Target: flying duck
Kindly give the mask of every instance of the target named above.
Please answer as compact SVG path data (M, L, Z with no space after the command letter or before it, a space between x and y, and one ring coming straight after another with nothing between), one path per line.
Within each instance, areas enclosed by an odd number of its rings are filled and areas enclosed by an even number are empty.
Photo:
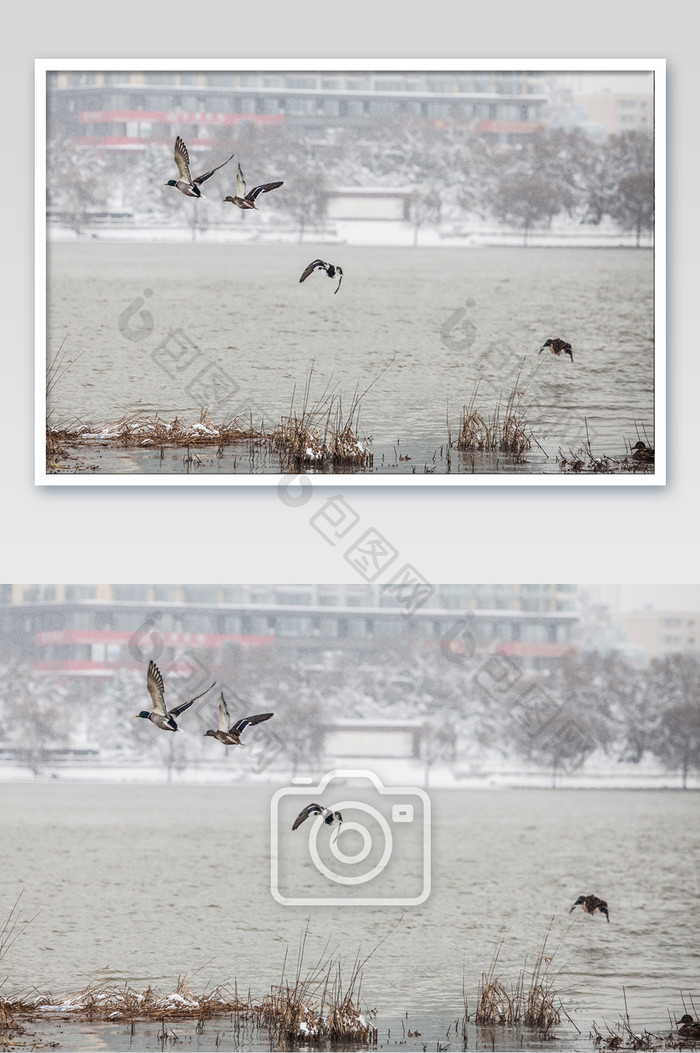
M700 1022L695 1020L688 1014L684 1014L678 1022L682 1025L678 1030L679 1035L686 1039L700 1039Z
M157 727L163 730L175 732L179 731L175 718L191 706L197 699L201 697L214 687L215 682L205 691L186 702L168 711L165 705L164 696L165 692L163 679L158 667L150 660L147 675L147 687L153 702L154 712L142 711L135 716L151 720Z
M316 259L308 265L300 277L299 282L304 282L307 277L315 270L320 269L324 270L329 278L333 278L339 276L338 286L334 292L337 293L342 282L343 274L343 269L339 266L328 263L320 259Z
M215 168L193 179L190 174L188 149L182 139L178 136L175 141L174 158L180 176L179 180L170 179L163 185L176 187L185 195L198 198L202 196L199 186L233 158L234 153L224 162Z
M549 338L544 344L538 353L539 354L548 347L554 355L560 356L563 354L568 354L573 363L573 353L571 344L559 338Z
M221 692L219 707L220 719L218 730L207 730L204 735L214 737L226 746L233 745L246 746L240 739L241 732L249 725L254 725L270 719L274 713L264 713L239 719L232 727L230 723L230 719L223 692Z
M343 821L341 813L315 803L311 803L301 811L293 823L292 830L296 830L310 815L321 815L325 824L332 826L336 824L340 825Z
M275 189L283 185L283 181L277 181L256 186L251 191L246 194L246 186L239 162L237 172L237 189L236 196L227 196L223 201L233 203L243 210L248 209L257 209L255 202L257 197L261 194Z
M570 913L574 910L576 906L581 905L584 912L590 914L600 912L604 914L609 923L609 915L607 902L593 895L584 896L580 895L572 907L569 912Z

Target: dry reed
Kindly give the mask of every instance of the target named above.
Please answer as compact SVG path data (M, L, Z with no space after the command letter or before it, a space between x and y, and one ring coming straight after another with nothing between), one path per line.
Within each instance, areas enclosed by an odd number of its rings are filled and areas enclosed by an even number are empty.
M15 1004L15 1009L35 1014L60 1011L62 1018L79 1018L91 1020L180 1019L207 1017L219 1014L244 1012L250 1008L249 1004L240 1000L236 991L226 984L219 985L211 991L198 995L193 994L186 977L180 976L174 991L167 995L160 995L149 985L142 993L127 985L118 986L105 982L92 983L78 993L58 1001L47 995Z
M477 992L477 1005L474 1021L477 1025L496 1025L508 1027L522 1026L537 1029L541 1035L548 1036L561 1019L561 1006L556 1004L557 998L553 978L549 976L549 968L553 957L546 954L547 943L551 929L551 922L547 929L534 966L529 975L529 981L526 987L526 966L521 971L514 986L509 990L495 973L506 934L502 933L493 955L488 971L483 973Z
M237 984L222 984L201 995L193 994L186 976L179 977L174 991L166 995L158 994L150 985L141 993L128 985L118 986L106 982L92 983L78 993L59 1000L45 994L9 1002L0 1001L0 1024L7 1020L6 1029L19 1027L12 1014L33 1019L59 1011L62 1020L113 1022L160 1021L165 1029L166 1022L195 1018L202 1027L204 1019L235 1014L237 1025L249 1028L264 1028L282 1049L298 1044L350 1048L355 1046L372 1047L377 1045L377 1030L371 1022L375 1010L362 1010L360 1004L362 973L365 965L397 925L367 954L362 957L359 948L346 981L343 977L340 954L328 952L328 942L315 964L309 968L304 965L309 930L307 925L301 936L294 979L286 979L286 954L280 979L260 1001L239 996Z
M372 438L359 438L359 419L362 400L370 389L392 364L393 360L362 391L356 390L347 410L338 392L330 389L330 380L317 402L310 404L311 384L314 371L313 362L306 379L301 410L294 407L295 387L289 412L271 431L265 429L264 422L254 426L252 419L240 416L220 424L214 423L208 410L201 409L199 421L187 425L177 416L168 422L157 415L129 414L114 422L97 427L77 420L63 426L46 428L47 471L57 471L61 466L55 461L71 447L91 445L151 448L195 448L215 446L221 451L231 443L247 441L251 448L251 458L256 451L266 450L280 455L283 470L295 473L303 469L329 470L338 469L366 471L372 468L374 455L366 448Z
M295 473L311 467L321 471L341 468L346 469L369 470L373 463L373 455L365 446L371 439L359 440L359 419L362 399L392 363L387 364L361 394L357 388L346 412L343 407L342 398L335 389L331 389L329 380L321 396L311 405L311 385L314 369L312 361L305 383L301 410L295 409L296 385L293 391L289 414L283 418L269 437L269 446L281 456L283 471Z
M625 988L623 986L623 995L626 1011L612 1027L606 1021L601 1030L594 1020L590 1034L595 1045L602 1050L655 1050L659 1049L692 1050L700 1049L700 1035L684 1035L677 1030L678 1020L669 1012L670 1033L666 1035L650 1032L647 1028L638 1033L632 1028L627 1003ZM683 1006L683 1013L689 1013L688 1003L681 992L681 999ZM689 996L690 1007L697 1018L698 1014L691 997Z
M4 958L8 951L23 932L26 927L35 917L23 920L21 916L20 903L22 892L20 892L0 928L0 961ZM24 1030L13 1015L16 1011L16 1003L0 998L0 1041L3 1049L16 1044L10 1039L10 1034L20 1035Z
M524 358L518 369L505 405L499 400L490 414L485 414L477 403L483 372L476 380L469 402L463 407L457 444L458 449L464 451L499 451L521 457L532 445L533 438L526 416L527 411L523 401L526 392L520 390L522 373L525 362Z
M207 410L202 408L198 422L186 425L177 415L169 422L158 416L152 417L139 414L129 414L112 423L97 427L89 423L74 422L61 428L47 428L47 449L52 451L60 445L67 446L92 442L110 445L153 447L195 447L227 444L237 441L261 438L264 431L253 425L252 420L240 417L218 424L213 423Z
M556 459L562 471L570 473L597 474L654 473L654 455L652 447L647 445L642 455L635 455L632 446L625 441L628 452L624 458L616 458L606 454L596 455L593 451L588 426L588 422L585 418L586 440L576 451L569 447L568 454L560 449ZM639 428L636 433L639 437Z

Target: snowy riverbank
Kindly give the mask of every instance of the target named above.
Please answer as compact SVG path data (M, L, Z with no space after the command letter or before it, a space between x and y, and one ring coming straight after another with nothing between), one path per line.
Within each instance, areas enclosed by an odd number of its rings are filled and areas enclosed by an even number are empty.
M616 763L593 756L577 769L553 771L519 763L485 758L483 762L450 767L436 764L427 771L424 763L381 758L357 759L329 758L323 771L295 776L311 786L326 771L345 772L370 769L387 786L439 789L563 789L678 790L682 788L681 773L664 770L651 760L634 764ZM234 761L212 764L194 763L174 768L105 758L104 761L79 764L48 764L35 773L25 766L14 763L0 763L0 783L36 783L59 782L75 784L123 784L140 785L163 784L203 786L232 785L282 787L293 780L289 768L271 766L256 772L254 764ZM687 785L688 790L700 790L700 774L688 774Z
M242 229L226 224L212 224L203 230L169 224L154 224L135 220L125 223L85 225L79 234L73 229L54 223L47 226L47 240L51 242L66 241L92 241L217 244L278 244L282 245L309 244L418 247L475 248L490 246L523 247L523 231L476 220L468 223L421 226L417 232L413 224L407 221L339 220L320 228L309 228L302 239L297 226L260 225L254 229ZM570 221L555 223L546 228L530 230L527 237L527 247L620 248L637 246L634 233L620 231L613 223L603 222L594 228ZM653 247L653 239L646 234L641 240L641 248Z

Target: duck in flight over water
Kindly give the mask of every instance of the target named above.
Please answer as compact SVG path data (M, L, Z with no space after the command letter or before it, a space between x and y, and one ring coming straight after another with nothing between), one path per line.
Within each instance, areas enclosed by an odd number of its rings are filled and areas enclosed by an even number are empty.
M306 819L312 815L320 815L324 823L330 827L338 824L338 829L335 836L337 837L340 830L340 825L343 821L341 813L337 811L332 811L330 808L322 806L317 803L311 803L301 811L293 823L292 830L296 830Z
M299 280L300 283L304 282L307 277L315 270L320 269L324 270L329 278L333 278L339 276L338 284L334 292L337 293L342 282L343 274L343 269L339 266L328 263L320 259L316 259L308 265L302 274Z
M559 338L549 338L544 344L538 353L541 354L545 349L549 348L553 354L560 356L563 354L568 354L573 363L573 352L571 344Z
M592 914L599 912L605 915L609 923L609 915L607 902L593 895L584 896L580 895L572 907L569 912L570 913L574 910L576 906L580 905L585 913Z
M224 162L215 168L193 179L190 174L188 149L182 139L178 136L175 141L174 158L180 176L179 180L170 179L163 185L176 187L185 195L198 198L202 196L199 186L233 158L234 153Z
M254 725L270 719L274 714L269 712L239 719L232 727L230 723L230 718L223 692L221 692L219 708L220 718L218 730L207 730L204 735L214 737L226 746L233 745L246 746L240 739L241 732L249 725Z
M246 193L246 187L241 168L239 163L237 171L237 189L236 196L228 196L224 198L224 202L231 202L241 209L254 209L258 210L255 201L260 194L268 192L277 188L283 185L283 181L277 181L256 186L250 192Z
M135 716L151 720L159 729L175 732L180 731L175 719L195 702L215 686L215 682L202 693L170 710L166 709L164 696L165 692L163 679L158 667L150 660L147 673L147 688L153 702L153 712L142 711Z

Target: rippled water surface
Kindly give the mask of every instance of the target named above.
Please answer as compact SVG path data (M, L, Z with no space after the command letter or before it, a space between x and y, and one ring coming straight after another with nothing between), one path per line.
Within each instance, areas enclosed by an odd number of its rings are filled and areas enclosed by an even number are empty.
M309 917L308 962L315 961L329 938L349 967L360 943L368 951L404 916L365 968L362 995L368 1006L377 1008L380 1037L401 1032L401 1019L424 1037L408 1049L431 1048L463 1010L463 979L472 1013L481 972L487 968L501 933L506 935L497 972L509 987L526 961L532 965L549 922L556 989L573 1023L564 1018L554 1048L593 1048L587 1036L592 1020L615 1022L624 1011L624 989L633 1026L669 1030L668 1011L680 1014L680 991L700 999L700 952L695 925L700 905L700 854L697 793L629 791L433 791L432 895L419 907L284 906L270 894L270 790L235 787L34 785L2 786L0 916L5 916L20 889L25 917L41 910L2 962L6 990L37 988L61 995L97 979L170 990L180 974L188 973L194 992L234 979L259 998L278 980L287 947L294 961L300 932ZM298 855L287 876L300 895L312 895L318 878L303 840L291 842ZM568 910L579 894L601 894L610 905L610 922ZM388 866L389 889L401 894L406 871Z
M53 389L49 401L52 423L78 419L100 425L132 412L197 420L201 406L208 405L215 421L248 409L271 425L288 412L295 387L297 409L312 362L311 403L321 398L328 384L342 394L346 411L356 390L363 391L390 364L362 400L361 432L372 437L384 460L407 472L431 459L459 429L460 414L481 375L477 406L487 418L515 387L536 438L523 471L551 471L558 449L578 448L588 432L595 452L622 456L642 426L653 443L654 393L653 256L650 249L418 249L348 246L173 245L84 243L55 243L48 247L48 354L50 359L65 336L68 357L82 356ZM300 285L297 277L311 258L331 255L346 271L341 291L320 272ZM548 337L565 337L574 347L574 361L536 352ZM451 470L472 471L472 466L456 458ZM398 461L401 450L412 462Z

